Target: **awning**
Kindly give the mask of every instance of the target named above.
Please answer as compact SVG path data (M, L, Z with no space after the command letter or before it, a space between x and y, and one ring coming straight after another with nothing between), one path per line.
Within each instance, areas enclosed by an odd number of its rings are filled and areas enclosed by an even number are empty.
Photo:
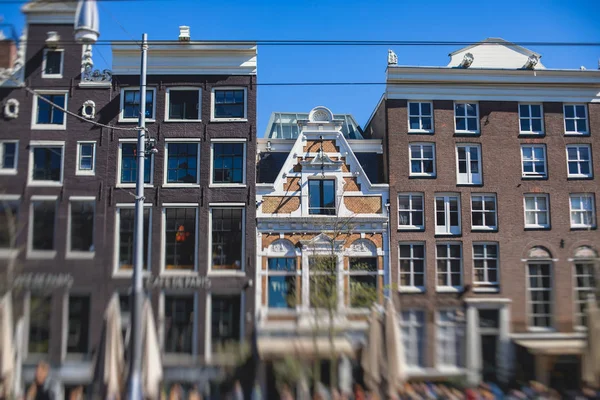
M332 352L331 341L327 338L317 338L316 344L314 338L305 337L301 338L293 337L284 338L280 337L263 337L258 339L258 349L259 353L262 358L280 358L287 355L303 357L304 358L312 358L317 354L322 358L327 358ZM355 357L355 350L350 342L344 338L335 338L333 341L333 351L338 355L346 355L350 357Z
M542 339L522 339L520 340L515 340L515 343L528 349L533 355L579 355L584 353L586 348L586 341L579 339L558 339L554 340Z

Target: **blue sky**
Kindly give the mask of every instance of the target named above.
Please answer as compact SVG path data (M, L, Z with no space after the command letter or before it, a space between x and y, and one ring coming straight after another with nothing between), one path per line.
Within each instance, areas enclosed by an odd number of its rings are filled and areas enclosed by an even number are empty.
M101 40L140 38L142 33L147 32L150 40L177 39L179 25L190 25L192 40L283 39L322 40L385 40L478 41L488 37L499 37L516 42L600 42L600 0L501 0L456 1L434 0L415 1L397 0L274 1L220 1L182 0L100 1ZM259 83L277 82L384 82L388 46L260 46L258 57ZM258 133L262 135L272 111L307 112L316 105L325 105L337 113L351 113L363 127L384 90L383 85L368 86L328 86L322 87L260 86L258 93ZM529 46L533 50L542 54L542 61L547 68L598 68L600 47L569 47ZM397 53L400 65L447 65L449 52L456 50L456 46L397 46L391 48ZM24 19L19 11L20 5L4 4L0 1L0 12L6 23L13 23L20 33ZM96 46L94 60L97 67L105 67L100 54L110 63L110 46Z

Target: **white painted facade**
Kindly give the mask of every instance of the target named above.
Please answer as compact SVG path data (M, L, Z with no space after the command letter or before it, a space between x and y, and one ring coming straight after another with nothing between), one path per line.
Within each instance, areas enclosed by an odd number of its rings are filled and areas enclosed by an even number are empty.
M451 59L447 67L459 67L466 54L471 54L474 62L468 67L472 69L479 68L489 68L518 69L523 68L531 55L539 59L541 55L525 48L512 43L500 38L488 38L480 42L460 49L449 54ZM537 70L546 68L538 61L534 68Z

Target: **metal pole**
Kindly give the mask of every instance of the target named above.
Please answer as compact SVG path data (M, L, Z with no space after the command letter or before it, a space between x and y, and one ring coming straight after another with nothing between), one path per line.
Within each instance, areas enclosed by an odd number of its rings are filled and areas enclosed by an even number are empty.
M137 172L135 206L133 287L131 307L132 317L130 367L128 395L129 400L142 400L142 347L142 308L144 297L144 292L142 278L144 258L143 256L144 244L144 167L146 143L145 138L146 88L146 77L147 55L147 34L144 33L142 37L141 67L140 80L140 108L138 141L137 146Z

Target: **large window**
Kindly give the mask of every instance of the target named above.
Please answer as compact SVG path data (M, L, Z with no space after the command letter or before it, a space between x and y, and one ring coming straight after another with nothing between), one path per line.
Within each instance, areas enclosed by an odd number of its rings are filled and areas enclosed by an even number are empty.
M424 312L419 310L407 310L401 312L401 322L402 336L405 354L405 361L408 368L422 368L425 364L425 344L426 340L425 331L425 321Z
M120 169L119 174L119 184L126 184L135 185L137 177L137 142L122 142L119 149L120 155L120 161L119 165ZM148 152L145 154L144 161L144 184L151 184L153 176L154 154Z
M570 201L571 228L591 228L595 227L595 215L594 196L591 194L570 194Z
M458 133L479 133L479 116L478 105L477 103L473 103L455 102L454 106L455 114L455 131Z
M245 148L246 146L244 142L212 142L212 184L245 184Z
M409 102L408 105L409 117L408 115L409 123L409 132L417 132L430 133L434 131L433 122L433 107L431 102Z
M63 74L63 67L64 51L60 49L58 50L45 49L44 52L43 67L42 78L62 78Z
M433 177L436 175L435 168L435 144L418 144L414 143L409 145L410 167L410 176L416 176Z
M237 120L246 118L246 90L243 88L236 89L225 88L221 89L213 89L213 111L212 120Z
M457 310L440 310L437 314L436 340L437 344L436 348L437 362L437 367L441 369L448 368L453 369L463 366L463 358L465 341L464 332L464 323L457 316Z
M67 348L67 352L72 353L87 353L89 350L89 337L90 315L91 311L90 306L90 296L71 295L69 296L68 317L68 327Z
M32 295L30 298L29 317L29 343L28 347L29 353L48 353L49 349L50 335L50 319L52 302L52 298L49 296L36 296Z
M164 351L167 353L192 353L192 348L194 325L194 295L180 296L165 295L165 336Z
M591 152L591 146L584 144L579 144L577 145L567 145L566 149L567 153L568 173L568 178L591 178L593 174Z
M543 135L544 131L543 124L543 112L541 104L520 104L519 107L520 134L526 134Z
M77 142L77 160L76 175L94 175L95 171L96 142Z
M0 196L0 249L12 249L16 247L16 242L18 230L18 214L20 201L18 196Z
M417 229L421 230L424 229L424 203L423 194L401 194L398 196L399 218L399 229Z
M308 260L309 264L309 303L311 308L336 309L338 305L338 260L337 256L318 255L314 256L310 256Z
M165 183L170 185L193 184L199 184L199 150L200 146L199 142L167 142L166 147L166 179Z
M576 319L575 324L579 327L587 327L587 316L586 314L588 298L588 294L595 294L596 290L596 286L594 274L594 263L591 261L581 261L577 260L575 263L575 302L576 308L575 315Z
M195 88L172 88L167 90L167 107L168 107L166 120L173 121L198 121L202 118L200 117L201 107L201 89Z
M95 201L93 200L72 200L70 203L70 231L68 252L79 252L92 253L95 251L94 242L94 229Z
M34 251L52 251L56 250L55 243L56 232L55 232L57 204L56 199L51 200L33 200L31 204L32 211L31 215L33 219L30 223L30 249Z
M296 291L297 276L296 257L282 257L278 258L268 258L268 304L269 308L283 309L296 307L296 299L297 295Z
M528 302L529 326L533 328L550 328L552 325L552 285L551 264L543 262L528 262Z
M474 280L474 286L477 288L490 288L494 290L496 289L499 283L498 258L498 245L495 243L473 243L473 258Z
M425 291L425 244L421 243L400 243L399 248L400 280L400 291Z
M438 244L436 247L437 275L437 286L438 290L448 288L458 289L462 287L462 251L461 244Z
M241 338L241 295L217 295L213 294L211 297L211 332L212 350L214 351L220 347L232 342L239 342Z
M472 194L471 196L472 230L492 230L497 229L497 217L496 196L493 194Z
M134 219L135 211L133 207L123 207L117 209L117 222L118 234L117 238L118 254L118 270L132 270L134 259L134 229L135 223ZM145 208L143 213L144 215L144 228L143 259L144 269L149 269L149 244L151 236L150 224L151 216L151 212L150 208Z
M376 300L377 294L377 284L378 276L377 257L349 257L349 271L350 307L367 308Z
M436 234L451 234L456 235L461 233L460 214L460 198L455 195L436 195L435 199L436 217Z
M547 177L546 156L546 150L545 145L521 145L522 165L522 176L528 178L543 178Z
M165 270L186 270L191 271L195 270L197 249L196 250L197 212L196 208L173 207L164 209L165 243Z
M17 170L18 144L18 141L0 141L0 174L16 174Z
M213 207L211 210L211 252L211 266L212 270L239 270L243 268L242 261L243 251L244 245L243 241L244 235L244 208L236 208Z
M121 93L121 111L120 120L126 122L137 122L140 116L140 92L139 88L133 88L129 89L123 89ZM146 106L145 115L147 119L154 120L155 96L155 89L148 88L146 92Z
M564 116L565 132L566 134L583 135L588 135L587 108L585 104L564 104Z
M479 145L459 145L456 147L457 155L457 184L482 184L481 152L481 149Z
M35 143L30 144L30 175L29 184L42 185L58 185L62 184L63 178L63 163L64 143L58 143L54 145L49 143L44 145Z
M335 180L313 179L309 181L309 214L316 215L336 215L336 199Z
M32 117L32 129L66 129L66 115L59 107L63 109L67 109L67 94L64 92L38 92L33 98L34 105L33 108L35 112Z
M548 194L528 194L524 196L525 220L525 228L549 228L550 226L549 204Z

